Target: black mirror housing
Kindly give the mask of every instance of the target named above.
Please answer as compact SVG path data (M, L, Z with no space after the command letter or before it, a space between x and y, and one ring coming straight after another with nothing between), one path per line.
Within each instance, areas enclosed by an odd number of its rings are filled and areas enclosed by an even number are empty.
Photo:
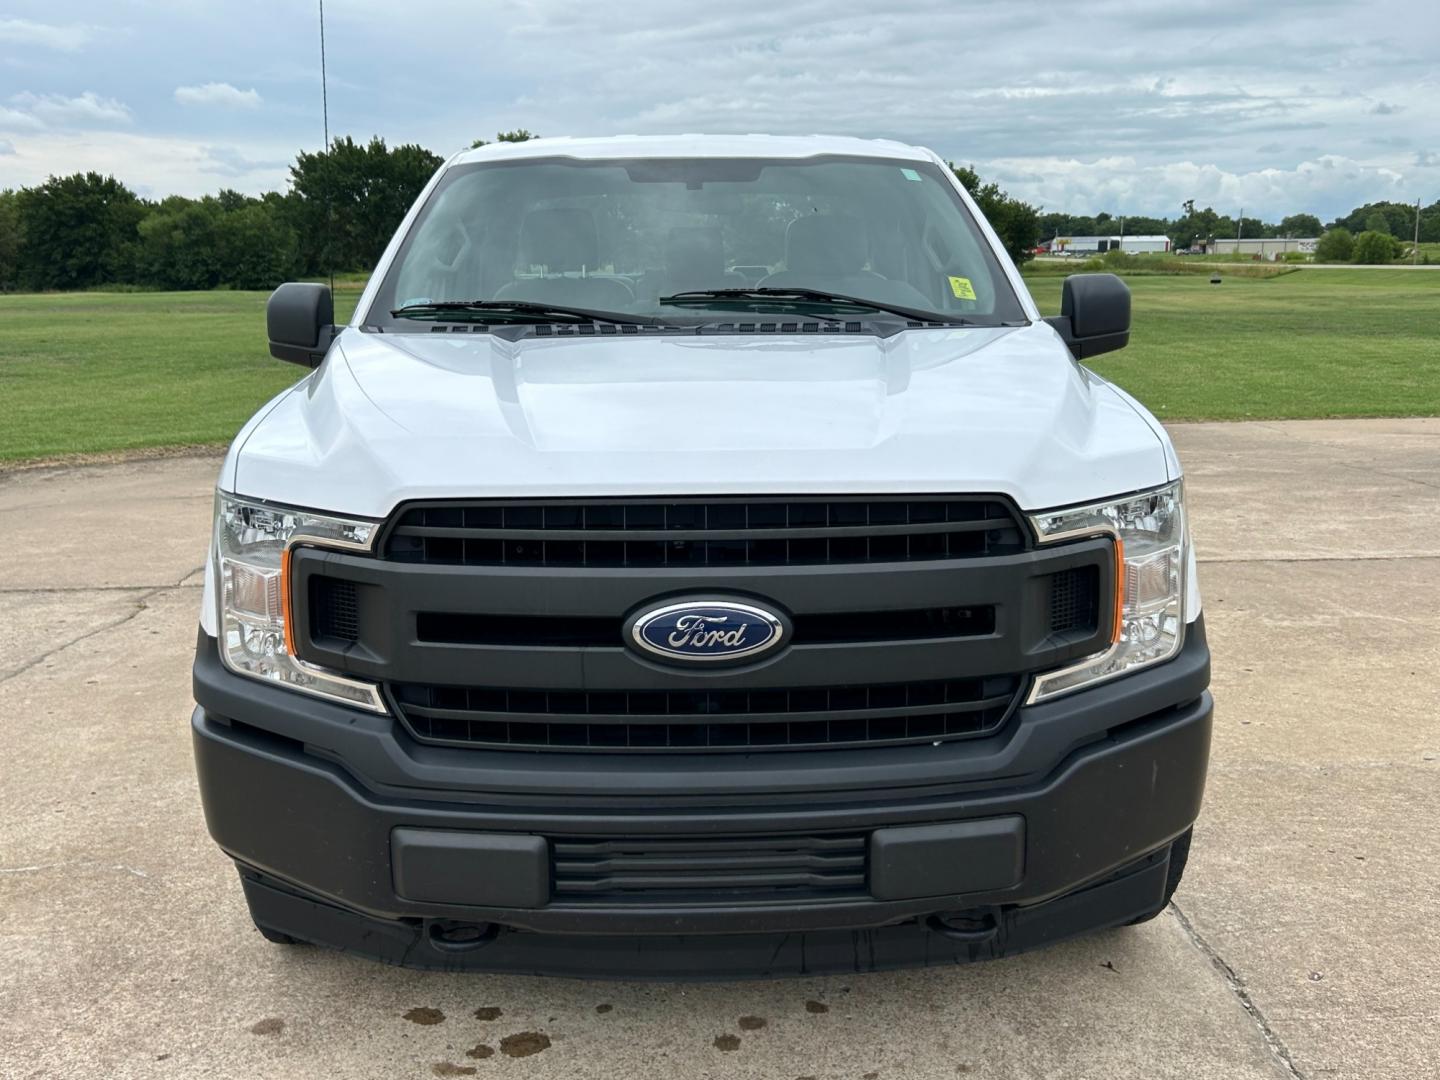
M1116 275L1105 273L1068 275L1063 284L1061 314L1044 320L1058 331L1077 360L1082 360L1124 347L1128 344L1131 319L1131 294L1124 282Z
M267 333L271 355L279 359L313 368L323 359L335 335L333 298L329 288L321 284L291 282L280 285L271 295L266 306Z

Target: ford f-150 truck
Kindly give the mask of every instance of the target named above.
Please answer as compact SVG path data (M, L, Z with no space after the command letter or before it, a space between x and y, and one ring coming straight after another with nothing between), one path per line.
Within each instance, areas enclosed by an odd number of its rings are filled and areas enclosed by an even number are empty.
M270 352L312 370L244 425L220 471L194 670L193 743L208 830L237 866L254 925L271 942L323 944L410 966L540 973L709 978L864 969L994 957L1160 913L1180 881L1204 787L1212 718L1207 649L1178 459L1157 420L1083 361L1128 343L1131 297L1119 278L1093 273L1065 280L1061 315L1043 318L996 235L942 158L904 144L836 138L687 136L541 140L465 151L443 165L404 220L343 326L323 285L287 283L268 302Z

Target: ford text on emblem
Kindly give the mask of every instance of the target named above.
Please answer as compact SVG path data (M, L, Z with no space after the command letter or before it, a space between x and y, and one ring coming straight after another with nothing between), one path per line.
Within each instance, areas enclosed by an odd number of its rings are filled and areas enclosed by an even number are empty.
M643 651L672 661L689 662L715 662L757 658L781 645L786 635L786 625L778 614L750 604L720 600L673 603L640 612L630 624L629 633L635 645Z

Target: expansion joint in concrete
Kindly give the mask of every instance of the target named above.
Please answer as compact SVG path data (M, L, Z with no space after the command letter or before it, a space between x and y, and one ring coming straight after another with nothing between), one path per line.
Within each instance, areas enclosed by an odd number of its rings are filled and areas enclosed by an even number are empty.
M1207 958L1255 1025L1271 1053L1286 1075L1294 1080L1306 1080L1295 1064L1290 1052L1253 999L1236 971L1198 931L1176 902L1172 901L1170 906L1191 943Z

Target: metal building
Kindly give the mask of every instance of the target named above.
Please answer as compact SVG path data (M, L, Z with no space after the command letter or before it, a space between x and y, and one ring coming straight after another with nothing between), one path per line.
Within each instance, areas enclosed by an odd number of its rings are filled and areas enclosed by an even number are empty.
M1153 253L1166 253L1172 249L1169 237L1162 235L1135 235L1131 236L1108 235L1104 236L1056 236L1050 244L1050 254L1092 254L1101 253L1111 250L1120 250L1130 254Z
M1215 238L1197 246L1207 253L1221 255L1247 255L1254 258L1274 261L1280 254L1288 252L1314 253L1319 238L1258 238L1230 239Z

